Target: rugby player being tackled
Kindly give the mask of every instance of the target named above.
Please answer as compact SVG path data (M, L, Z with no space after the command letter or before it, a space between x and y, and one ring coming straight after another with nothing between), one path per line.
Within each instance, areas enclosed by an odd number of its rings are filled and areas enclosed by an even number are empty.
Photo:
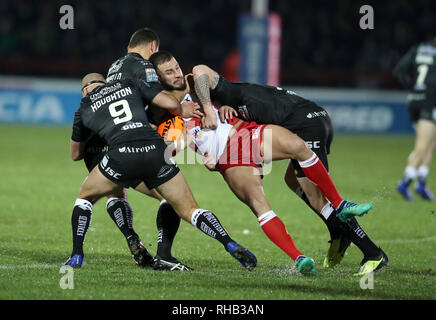
M205 117L201 119L201 125L195 120L197 129L205 129L203 136L212 129L217 131L214 150L220 150L221 154L204 154L206 163L214 162L233 192L250 207L259 219L263 222L264 214L274 220L275 214L269 207L261 189L260 175L252 175L253 168L241 168L244 161L247 167L247 155L235 154L224 150L238 150L240 146L232 149L231 145L240 132L250 133L258 142L252 146L258 159L248 158L249 166L260 169L259 163L285 159L291 159L285 177L286 184L298 195L323 219L329 230L331 238L328 252L324 262L324 267L333 267L340 263L348 246L353 242L364 254L358 276L381 268L388 264L388 258L384 252L374 244L360 226L355 218L368 212L373 207L369 204L358 204L342 199L329 175L327 157L333 134L331 123L326 111L312 102L280 88L244 83L230 83L209 68L203 65L194 68L194 82L189 74L185 80L177 62L171 54L164 51L151 55L150 60L155 66L162 84L168 89L173 89L172 93L180 101L186 98L187 93L196 94L204 109ZM222 122L218 122L218 115L212 105L212 100L216 106L230 105L239 108L238 116L245 121L241 122L237 119L225 119L224 114L229 112L220 112ZM229 142L218 148L218 139L224 123L233 126L230 130L227 125ZM320 141L314 151L307 147L305 141ZM238 174L230 174L236 166L243 177L234 178ZM280 234L278 226L272 233ZM263 135L270 135L268 139L263 139ZM264 230L270 239L274 238ZM235 163L229 162L233 156ZM259 207L255 207L259 202L263 204Z

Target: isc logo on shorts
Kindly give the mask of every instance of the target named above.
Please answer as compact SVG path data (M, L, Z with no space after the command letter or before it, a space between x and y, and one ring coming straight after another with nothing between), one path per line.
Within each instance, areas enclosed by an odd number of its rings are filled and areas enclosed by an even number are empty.
M320 141L305 141L306 144L308 148L313 149L319 149L320 147Z
M111 168L108 166L107 166L109 159L109 158L106 154L102 160L101 159L100 165L101 167L104 171L106 173L110 176L116 179L118 179L122 176L121 174L116 172Z

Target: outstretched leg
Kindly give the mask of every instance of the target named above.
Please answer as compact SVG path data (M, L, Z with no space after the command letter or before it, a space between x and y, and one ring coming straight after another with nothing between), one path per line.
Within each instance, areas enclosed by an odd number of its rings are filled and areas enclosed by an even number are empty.
M353 218L346 222L343 222L338 219L331 204L327 201L316 186L305 177L296 178L291 160L285 175L285 180L289 188L299 195L324 222L327 226L330 234L330 247L328 251L327 256L324 262L324 267L333 267L341 262L347 249L352 241L355 245L360 249L364 255L364 262L378 260L385 254L380 248L376 246L359 224L355 218Z
M317 185L326 198L331 202L337 213L338 217L342 222L350 219L355 216L360 216L366 213L372 208L372 204L356 204L342 199L337 190L328 172L316 154L308 148L303 140L288 130L282 127L274 125L268 125L265 129L263 134L261 150L265 162L287 159L294 159L298 161L307 178Z
M183 271L192 269L171 255L171 251L174 239L179 228L181 219L172 207L156 189L149 190L143 182L135 188L142 193L154 198L160 202L160 203L156 217L156 224L158 233L156 254L152 266L156 270L179 270Z
M223 172L223 176L229 186L235 195L251 209L258 219L260 226L269 239L281 249L294 261L296 261L298 267L301 272L305 273L316 274L313 259L306 257L299 251L290 235L289 235L285 226L281 220L272 209L267 199L264 194L260 175L253 175L254 168L247 166L239 166L237 167L232 167Z
M199 208L185 179L182 173L180 172L170 180L155 188L170 204L181 218L195 226L207 235L219 241L231 255L241 263L241 265L249 269L254 268L257 264L257 259L253 254L243 247L233 241L216 216L210 211Z

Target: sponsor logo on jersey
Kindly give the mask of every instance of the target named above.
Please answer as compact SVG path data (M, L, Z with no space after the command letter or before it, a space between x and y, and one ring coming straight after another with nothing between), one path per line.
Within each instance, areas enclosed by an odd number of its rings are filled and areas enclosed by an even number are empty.
M134 129L140 128L144 126L143 123L139 122L134 122L136 123L131 122L128 122L128 123L124 125L121 129L121 130L125 130Z
M103 96L107 94L120 89L121 87L121 83L117 83L113 85L107 86L101 89L96 93L89 96L92 102L93 102L99 99L103 98Z
M203 136L203 132L200 128L196 127L193 130L192 134L195 139L201 139Z
M327 116L327 112L325 111L321 111L317 112L311 112L306 115L306 117L310 119L310 118L323 117Z
M118 60L112 64L108 72L108 74L110 74L118 72L123 65L124 60L120 60L122 59Z
M85 152L89 154L97 154L108 151L108 146L101 146L91 145L86 147L86 151Z
M148 82L158 82L158 77L156 72L154 68L145 68L146 76L147 83Z
M153 145L147 145L149 146L135 147L133 147L125 146L117 149L121 153L141 153L148 152L151 150L155 150L157 146Z

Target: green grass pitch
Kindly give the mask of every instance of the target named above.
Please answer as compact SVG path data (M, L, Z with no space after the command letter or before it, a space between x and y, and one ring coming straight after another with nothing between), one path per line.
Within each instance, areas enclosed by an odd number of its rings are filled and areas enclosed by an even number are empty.
M353 244L348 250L342 264L331 270L322 269L322 264L328 245L328 232L321 220L299 199L287 189L283 177L287 162L274 162L271 173L264 178L264 189L273 208L283 221L300 250L315 259L318 272L317 277L302 277L296 273L289 258L264 235L254 216L247 207L236 199L218 173L210 173L200 165L180 165L200 206L214 212L234 239L253 251L258 259L258 267L249 273L223 249L221 244L206 236L186 222L182 222L173 247L173 254L196 270L189 272L161 272L138 268L129 254L124 238L106 212L104 198L94 206L92 223L85 242L85 261L82 269L74 271L74 289L60 289L59 282L61 278L60 268L72 249L70 220L73 204L87 171L83 163L71 161L69 155L70 128L16 126L0 125L0 299L132 299L165 300L191 299L195 300L236 299L249 300L327 299L436 299L436 202L425 202L417 197L413 203L406 203L395 191L395 186L402 174L407 157L413 145L413 136L377 136L337 135L333 142L330 163L331 175L343 197L358 202L368 201L374 204L373 211L358 220L370 236L389 256L391 265L384 271L374 274L373 289L360 289L360 278L352 276L358 269L363 254ZM155 220L158 202L131 190L128 197L134 209L134 227L150 251L155 254L157 233ZM429 180L429 187L436 192L436 167L433 163Z

